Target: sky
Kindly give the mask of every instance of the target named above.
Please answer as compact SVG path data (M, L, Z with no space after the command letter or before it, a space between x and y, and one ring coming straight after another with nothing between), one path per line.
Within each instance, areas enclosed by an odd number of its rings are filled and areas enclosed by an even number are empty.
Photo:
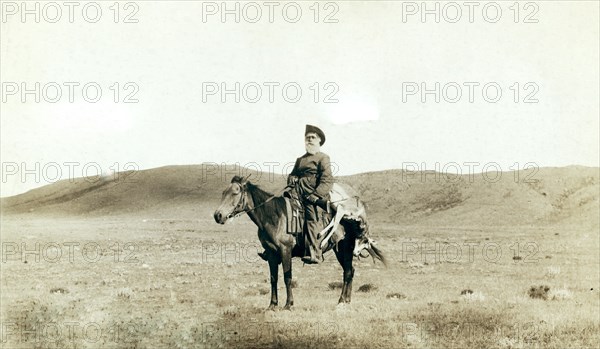
M207 163L248 165L266 171L285 172L298 156L304 154L303 136L306 123L321 127L328 138L322 150L331 156L336 176L388 169L439 169L451 172L521 169L528 164L542 167L576 165L599 166L599 11L597 1L556 2L476 2L472 8L461 2L419 2L362 1L311 2L227 2L224 9L220 2L180 1L141 1L115 4L111 1L97 1L70 8L62 3L34 2L23 8L20 2L3 2L0 29L0 78L1 82L0 129L2 176L0 196L12 196L57 180L131 169L148 169L163 166Z

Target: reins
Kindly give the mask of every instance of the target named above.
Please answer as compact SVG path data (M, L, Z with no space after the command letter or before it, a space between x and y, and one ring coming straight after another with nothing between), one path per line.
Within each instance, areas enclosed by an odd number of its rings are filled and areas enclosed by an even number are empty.
M279 196L275 195L273 195L270 197L262 203L252 208L243 210L234 216L237 217L245 213L251 212L252 211L262 206L271 201L275 198ZM244 191L244 195L247 195L246 191L245 193Z
M233 212L228 216L234 218L241 216L242 214L250 212L266 204L274 199L280 196L274 194L263 202L262 203L251 208L244 209L239 212L235 214L233 214ZM244 186L243 191L244 199L242 200L246 201L247 195L248 195L247 190ZM281 192L283 193L288 187L285 187ZM235 208L234 211L235 213Z
M232 218L236 218L242 215L242 214L250 212L266 204L271 201L275 198L278 197L289 188L291 189L293 188L289 186L287 186L281 190L281 193L273 195L260 204L255 206L251 208L244 209L237 213L232 213L236 211L236 208L228 217ZM237 183L242 187L243 191L244 199L240 201L239 206L244 200L245 202L248 195L247 188L240 183ZM343 198L339 200L334 201L330 201L331 204L345 201L350 199L349 197L347 198ZM359 199L358 195L353 197L356 198L358 204Z

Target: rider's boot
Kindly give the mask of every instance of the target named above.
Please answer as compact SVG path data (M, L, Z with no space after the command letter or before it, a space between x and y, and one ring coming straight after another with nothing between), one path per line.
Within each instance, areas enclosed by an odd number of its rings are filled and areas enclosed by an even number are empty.
M318 258L313 255L311 250L311 256L308 256L302 257L302 261L307 264L319 264L322 257Z

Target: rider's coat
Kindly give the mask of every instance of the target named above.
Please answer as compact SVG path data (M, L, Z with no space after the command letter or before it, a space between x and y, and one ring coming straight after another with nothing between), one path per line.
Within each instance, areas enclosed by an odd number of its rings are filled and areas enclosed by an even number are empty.
M314 154L307 153L297 159L294 167L290 175L298 177L298 181L301 193L305 198L313 194L322 199L328 200L331 189L334 181L332 175L329 156L322 152L318 152Z

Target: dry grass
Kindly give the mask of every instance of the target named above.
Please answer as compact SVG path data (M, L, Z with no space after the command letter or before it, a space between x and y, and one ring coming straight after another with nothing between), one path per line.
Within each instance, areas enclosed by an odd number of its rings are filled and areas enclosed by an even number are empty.
M539 286L533 286L528 290L528 294L530 298L547 300L550 289L550 287L545 285L541 285Z
M375 285L370 283L369 284L365 284L360 286L357 291L366 293L375 291L379 288Z
M405 295L401 293L390 293L386 295L386 298L391 299L405 299L407 298L406 295Z
M328 285L329 289L332 290L337 290L337 289L341 290L343 286L343 282L335 281L337 282L330 282Z
M280 271L279 308L275 311L266 311L270 296L268 266L255 256L255 228L245 219L222 228L209 221L164 223L128 217L121 220L29 221L25 231L19 221L4 221L1 240L34 243L77 241L83 243L93 241L105 247L130 242L134 244L137 263L117 262L109 248L98 262L89 263L81 259L81 249L76 249L75 261L44 262L9 260L2 267L2 319L15 324L16 328L32 329L36 324L60 323L78 323L75 339L64 338L53 342L10 335L5 347L14 348L294 348L572 348L597 347L600 343L598 232L571 230L568 235L563 228L459 229L387 226L373 222L373 233L391 261L388 269L368 261L357 261L352 304L336 307L343 272L332 254L327 254L323 265L305 266L297 259L293 265L295 308L284 312L285 289ZM466 246L460 259L449 263L442 256L413 254L408 256L402 244L408 241L432 247L437 240L446 243L478 243L470 261ZM522 260L513 260L515 242L535 242L539 250L533 259L525 249ZM503 253L497 261L491 263L482 257L482 245L493 242L499 245ZM529 298L530 285L548 287L545 301ZM81 331L84 326L103 330L97 341L91 342ZM237 254L215 250L214 246L228 246L233 241L240 243ZM560 272L546 272L559 264Z

